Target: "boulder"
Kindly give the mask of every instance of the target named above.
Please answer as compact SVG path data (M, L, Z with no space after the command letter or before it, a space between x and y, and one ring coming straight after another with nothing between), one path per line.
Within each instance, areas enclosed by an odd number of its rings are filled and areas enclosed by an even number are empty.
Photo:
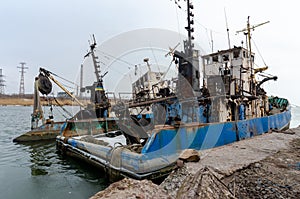
M198 151L193 149L187 149L185 150L180 154L179 159L184 161L185 162L198 162L200 159L200 155Z

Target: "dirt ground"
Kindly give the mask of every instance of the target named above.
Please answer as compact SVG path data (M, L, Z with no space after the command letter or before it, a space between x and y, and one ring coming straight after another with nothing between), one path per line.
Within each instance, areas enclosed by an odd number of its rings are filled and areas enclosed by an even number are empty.
M150 181L146 180L141 181L130 179L125 179L111 185L106 189L96 194L92 199L107 198L204 198L285 198L300 198L300 127L283 132L276 132L270 133L224 146L204 151L200 151L200 161L196 163L185 163L184 166L175 170L159 185L154 184Z

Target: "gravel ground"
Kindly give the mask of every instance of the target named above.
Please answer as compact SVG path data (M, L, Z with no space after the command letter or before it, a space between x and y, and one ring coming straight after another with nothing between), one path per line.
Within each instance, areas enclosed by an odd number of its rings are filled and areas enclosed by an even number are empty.
M230 176L226 177L223 181L225 181L230 190L235 193L238 198L280 198L284 199L289 198L300 198L300 139L294 139L290 144L290 148L282 150L271 156L259 162L251 164L245 169L236 172Z
M168 194L157 185L148 180L144 180L140 181L126 178L122 180L112 184L106 189L98 193L89 199L96 199L103 198L118 199L123 198L130 199L134 199L155 198L173 198L169 196L168 195Z

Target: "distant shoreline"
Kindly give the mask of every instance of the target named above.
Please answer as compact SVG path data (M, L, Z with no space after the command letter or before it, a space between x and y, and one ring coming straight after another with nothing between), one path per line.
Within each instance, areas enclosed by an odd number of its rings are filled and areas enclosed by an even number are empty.
M12 105L27 106L33 106L33 102L34 103L32 98L13 97L0 97L0 106L8 106ZM77 104L73 100L69 99L58 99L56 100L60 103L58 104L55 100L51 99L49 102L47 99L41 99L41 102L43 106L45 105L49 105L50 102L53 105L57 105L72 106L76 106Z

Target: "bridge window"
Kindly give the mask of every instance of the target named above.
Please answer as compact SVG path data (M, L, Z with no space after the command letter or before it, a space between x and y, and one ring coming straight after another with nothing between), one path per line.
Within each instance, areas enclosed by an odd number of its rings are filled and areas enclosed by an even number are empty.
M227 55L223 55L223 61L229 61L229 55L225 54Z
M240 50L236 50L234 51L233 52L233 56L234 58L238 58L240 55Z
M218 56L213 56L212 60L213 58L213 62L218 62Z

